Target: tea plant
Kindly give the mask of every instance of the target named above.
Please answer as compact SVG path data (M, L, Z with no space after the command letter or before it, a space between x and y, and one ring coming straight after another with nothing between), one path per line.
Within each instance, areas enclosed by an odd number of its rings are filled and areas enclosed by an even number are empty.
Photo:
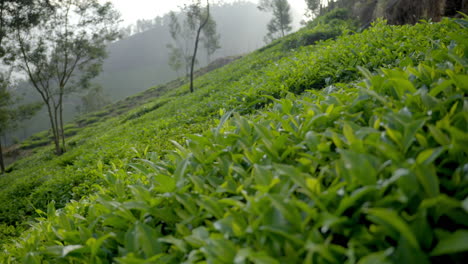
M0 259L6 263L353 263L462 263L468 249L468 141L468 72L468 33L465 20L446 20L439 24L424 23L414 26L392 27L379 23L368 31L292 51L279 60L277 53L258 52L199 80L200 90L192 95L181 95L181 89L168 93L167 97L179 96L149 112L157 102L131 114L121 122L112 119L105 127L119 126L99 137L108 147L101 146L99 161L88 167L100 185L93 186L98 192L57 210L54 203L37 207L38 221L13 244L6 245ZM70 156L74 166L86 168L88 158ZM157 123L148 122L156 117Z

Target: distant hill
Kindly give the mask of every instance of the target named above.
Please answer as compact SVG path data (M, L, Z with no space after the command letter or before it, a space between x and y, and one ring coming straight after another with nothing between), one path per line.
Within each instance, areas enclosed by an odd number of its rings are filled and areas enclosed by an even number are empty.
M109 47L110 56L105 63L103 72L97 80L113 100L118 100L144 90L149 87L170 81L178 75L168 67L168 50L166 45L171 43L168 22L170 16L166 15L161 18L161 24L155 25L152 29L131 36L115 43ZM228 4L216 5L211 8L211 12L217 24L217 29L221 36L221 49L215 53L212 59L251 52L265 45L263 38L266 33L266 25L272 15L259 11L254 3L248 2L237 2ZM206 52L201 48L198 58L201 66L207 66Z

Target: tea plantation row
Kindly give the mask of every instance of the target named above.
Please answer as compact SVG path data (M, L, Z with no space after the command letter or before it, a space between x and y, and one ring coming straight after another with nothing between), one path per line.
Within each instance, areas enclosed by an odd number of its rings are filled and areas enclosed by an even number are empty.
M196 94L187 94L185 85L128 114L137 118L119 117L84 131L73 138L74 149L59 159L36 155L19 164L32 163L21 173L42 169L44 174L16 179L11 176L3 180L11 183L0 198L11 203L0 205L2 220L10 224L27 219L28 215L38 214L37 222L14 243L5 244L0 260L5 263L365 263L461 263L468 250L468 149L468 77L467 72L468 39L467 20L445 20L438 24L424 23L413 26L389 26L381 21L362 33L345 35L326 41L284 52L284 40L198 79ZM23 187L27 202L13 203L14 194L20 194ZM47 179L46 172L58 167L60 173ZM35 181L44 183L29 195ZM15 218L12 213L20 207L25 212Z

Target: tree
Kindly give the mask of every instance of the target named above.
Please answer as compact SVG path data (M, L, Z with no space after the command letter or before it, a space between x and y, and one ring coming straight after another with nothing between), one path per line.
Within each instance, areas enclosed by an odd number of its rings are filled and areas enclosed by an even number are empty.
M10 40L9 38L15 27L16 28L28 28L39 23L40 19L48 14L45 12L52 10L48 0L1 0L0 3L0 58L3 58L9 52L7 48L4 44L6 40Z
M181 49L171 44L169 44L166 46L170 49L169 56L169 60L168 65L169 63L170 68L177 72L177 75L179 75L179 70L185 65L189 65L186 63L184 63L184 54L183 54ZM188 71L186 71L186 76L188 76Z
M146 31L149 30L154 27L153 20L150 20L140 19L138 20L137 21L135 26L136 32L137 33L141 33Z
M190 50L191 45L193 38L193 33L189 24L190 22L187 17L183 21L182 26L180 23L176 13L174 12L170 12L169 17L169 31L174 44L167 44L168 49L169 47L169 65L173 70L177 72L184 66L186 76L189 77L190 68L189 66L191 61Z
M259 10L272 13L273 17L267 25L268 33L265 37L265 42L271 42L279 37L283 37L292 30L291 26L292 20L290 12L290 6L287 0L260 0L258 7Z
M11 72L2 72L0 75L0 136L3 136L9 128L10 129L15 128L19 122L23 120L30 119L42 106L42 104L38 103L16 106L17 103L15 99L11 94L8 89L11 84ZM3 152L2 143L0 139L0 173L5 173L5 166L3 156Z
M166 45L169 49L169 65L174 71L178 72L182 68L184 68L186 77L189 78L190 74L190 67L192 59L192 46L195 39L195 35L194 22L187 14L188 9L186 5L181 11L179 16L174 12L170 12L169 17L169 30L173 43ZM179 18L182 18L182 23L179 22ZM194 62L198 64L198 61Z
M190 24L192 29L196 29L196 33L194 49L193 54L191 59L190 78L190 92L193 93L194 89L194 70L196 59L201 32L208 23L210 19L209 1L207 0L206 12L203 12L200 0L198 0L191 4L188 8L187 17L189 18Z
M203 37L202 39L203 45L206 51L207 58L207 62L209 65L211 58L211 57L217 50L221 48L220 41L220 34L217 33L216 26L216 21L210 16L208 23L206 25L203 30Z
M170 13L170 21L169 23L170 33L174 43L166 45L170 50L169 58L170 56L169 64L171 68L177 71L183 66L185 65L186 73L190 78L190 92L194 92L194 87L193 83L194 77L194 69L197 62L197 56L199 43L201 39L201 33L203 32L206 38L206 42L210 50L211 54L219 48L219 37L216 31L216 24L210 16L209 1L207 0L206 8L202 7L201 0L194 0L192 4L184 6L181 13L185 15L185 18L182 25L180 24L176 14L173 12ZM208 31L204 31L211 20L211 29Z
M321 0L305 0L307 7L306 17L312 18L316 17L319 13L322 7L321 4Z
M110 102L107 95L105 95L102 86L98 85L93 85L93 87L88 90L85 94L81 96L81 105L77 106L76 108L79 113L87 113L91 112L96 111L109 104Z
M122 27L120 30L119 40L120 39L124 39L130 37L133 33L133 26L131 25L126 26L128 27Z
M117 24L119 17L109 2L101 4L96 0L56 0L50 1L54 11L49 17L32 29L17 28L16 35L18 46L16 53L19 57L18 67L22 69L27 75L31 84L40 95L47 109L51 127L56 154L61 154L66 151L63 124L63 107L64 97L78 90L90 87L90 81L102 71L102 63L107 54L106 47L108 43L117 39L119 34Z
M49 1L37 0L0 0L0 59L3 63L0 68L0 137L9 129L15 126L17 121L24 119L30 118L39 107L38 104L21 106L17 108L12 108L16 102L8 89L11 83L11 73L13 70L13 64L15 57L11 52L11 48L15 45L12 38L15 29L18 28L24 29L29 28L39 23L40 19L47 15L47 12L52 10ZM2 144L0 140L0 172L5 173Z

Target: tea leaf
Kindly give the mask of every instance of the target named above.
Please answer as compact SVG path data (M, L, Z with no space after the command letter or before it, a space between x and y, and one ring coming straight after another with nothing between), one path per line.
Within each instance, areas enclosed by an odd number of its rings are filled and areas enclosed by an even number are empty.
M468 230L458 230L440 241L439 242L436 246L431 253L431 256L438 256L447 254L451 254L455 253L464 252L468 251Z

